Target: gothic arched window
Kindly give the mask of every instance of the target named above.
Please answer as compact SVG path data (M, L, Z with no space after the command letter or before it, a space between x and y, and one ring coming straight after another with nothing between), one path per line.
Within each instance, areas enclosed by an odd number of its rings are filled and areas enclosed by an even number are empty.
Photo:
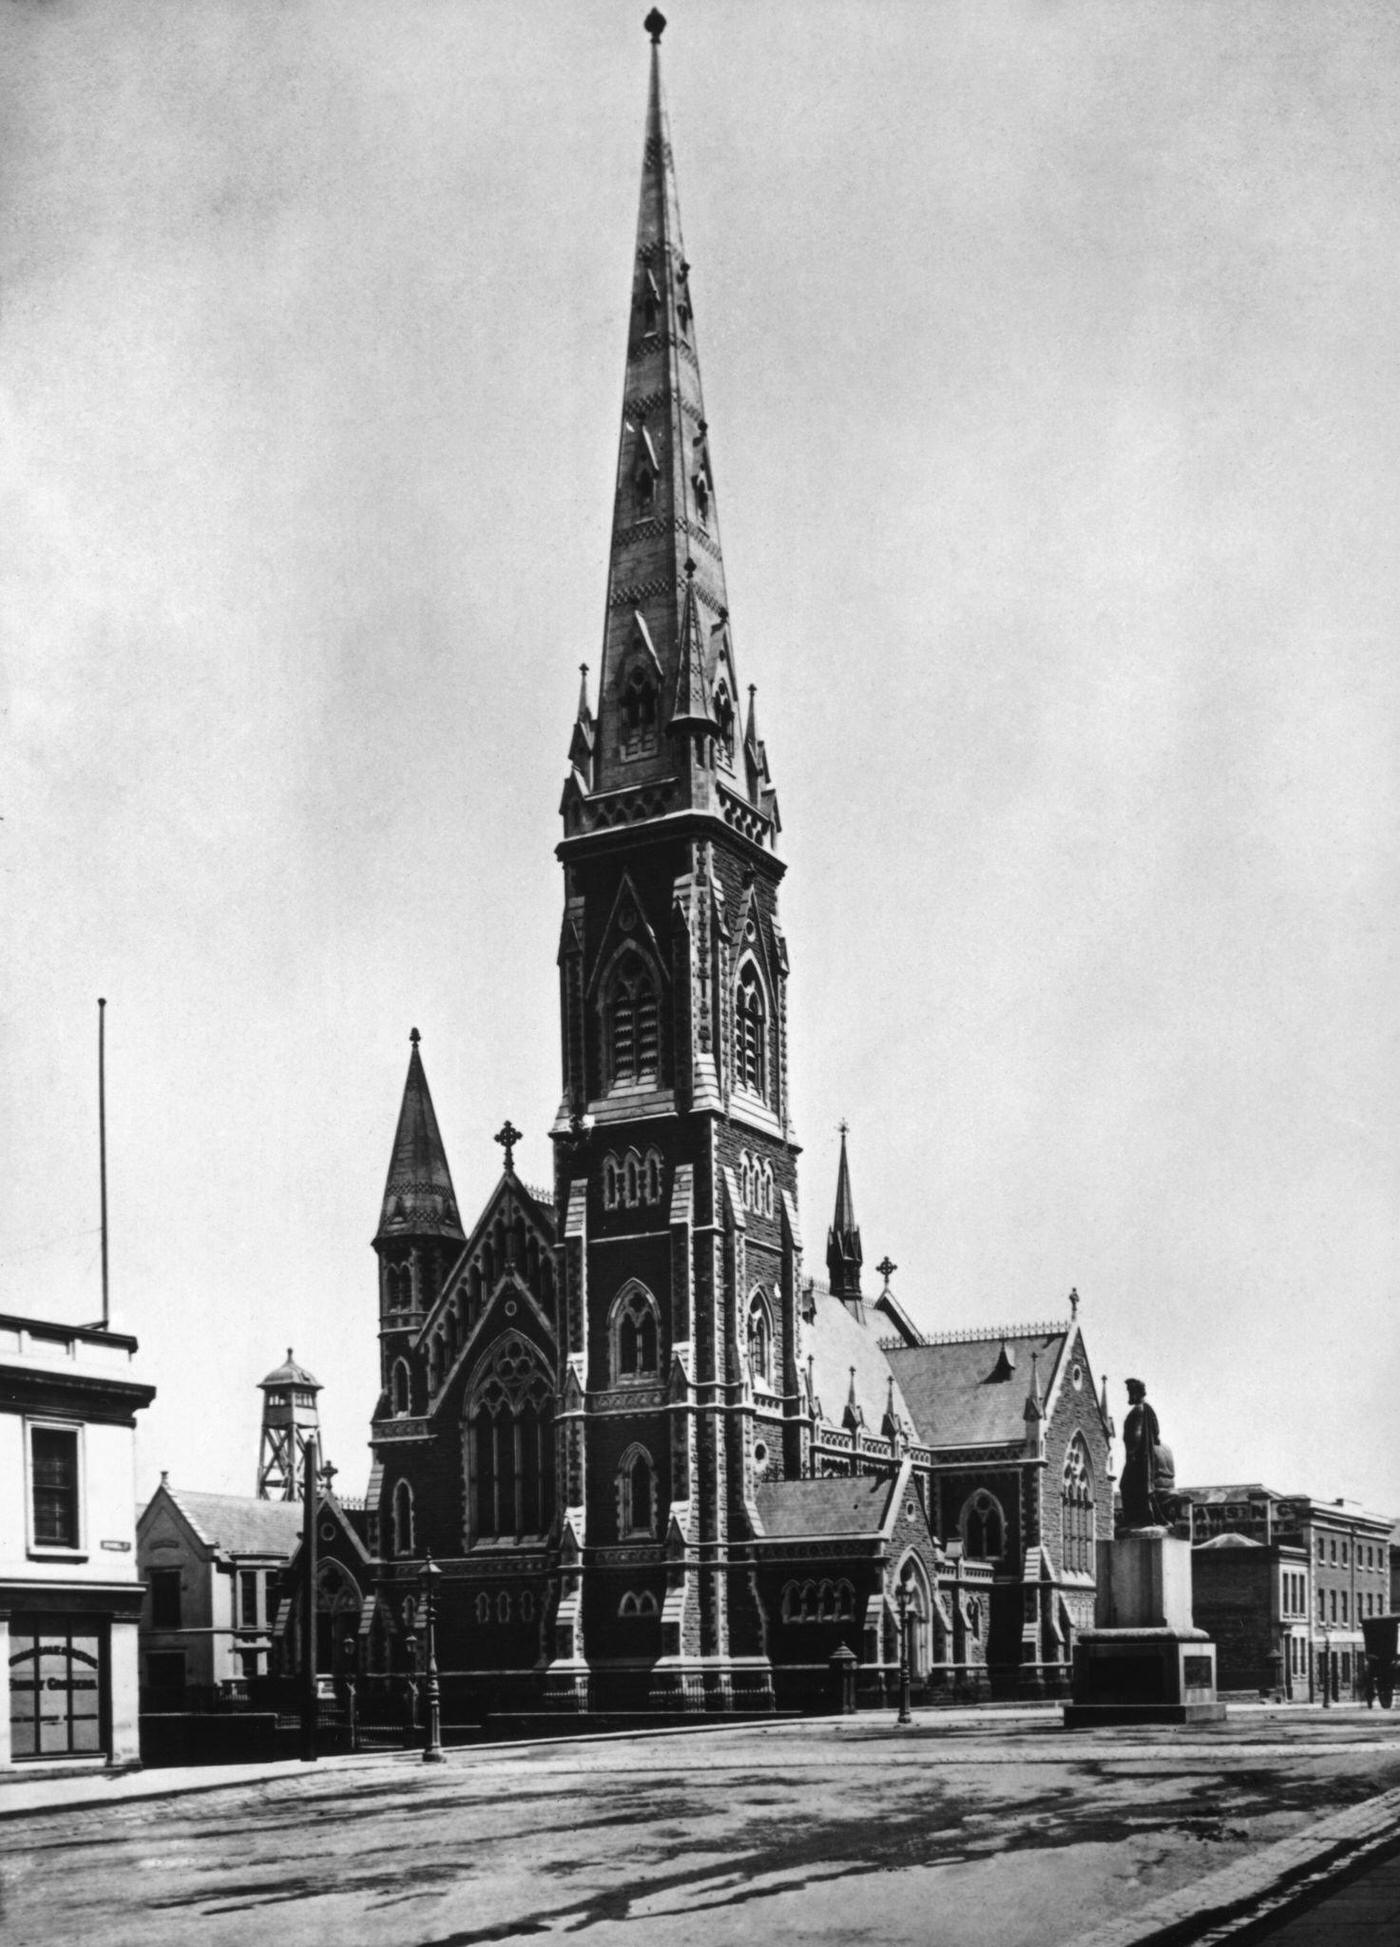
M756 967L749 961L741 971L735 1000L735 1069L737 1084L762 1100L767 1101L768 1061L766 997Z
M655 1531L656 1499L654 1466L648 1450L637 1442L623 1454L615 1481L620 1537L651 1536Z
M410 1374L407 1362L399 1358L392 1368L390 1389L392 1414L397 1417L407 1416L410 1411Z
M412 1491L408 1481L400 1479L395 1486L393 1501L393 1554L400 1556L411 1556L414 1552L414 1515Z
M980 1490L965 1503L959 1524L967 1555L973 1559L999 1560L1005 1549L1005 1524L1001 1509L996 1499L984 1490Z
M623 682L619 704L619 727L620 753L623 758L635 758L654 752L657 742L658 697L654 677L644 662L637 660Z
M663 1192L663 1162L659 1151L653 1148L648 1150L645 1160L645 1176L644 1189L645 1201L649 1204L661 1203Z
M735 732L735 712L726 681L722 677L714 690L714 710L719 729L719 747L722 760L731 768L733 763Z
M553 1385L539 1352L522 1337L510 1332L497 1342L475 1376L468 1396L470 1515L472 1538L546 1533L553 1515L554 1480Z
M604 1157L603 1170L603 1202L605 1210L615 1210L621 1201L621 1172L617 1157L611 1152Z
M762 1290L755 1290L750 1302L747 1331L749 1363L753 1380L767 1385L772 1383L773 1327L767 1300Z
M615 972L610 989L607 1013L610 1036L610 1079L612 1086L633 1085L656 1080L659 1070L659 1012L656 984L650 969L637 953L629 953Z
M659 1323L655 1301L645 1288L635 1282L623 1288L614 1304L612 1324L613 1374L615 1382L654 1376L659 1369Z
M1095 1498L1091 1463L1082 1435L1076 1434L1066 1453L1062 1478L1062 1538L1063 1568L1072 1572L1093 1573Z

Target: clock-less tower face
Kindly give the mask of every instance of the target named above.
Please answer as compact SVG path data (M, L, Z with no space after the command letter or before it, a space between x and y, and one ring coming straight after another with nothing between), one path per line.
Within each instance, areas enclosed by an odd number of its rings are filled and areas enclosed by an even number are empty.
M559 1480L566 1514L565 1564L553 1669L560 1685L587 1666L593 1702L626 1692L623 1667L644 1667L657 1698L700 1684L742 1689L766 1683L755 1600L728 1547L751 1532L755 1395L779 1420L792 1397L791 1471L798 1471L796 1153L787 1098L786 950L778 915L777 803L751 700L741 713L688 262L684 256L669 135L654 46L631 303L602 659L593 708L586 673L561 809L565 904L560 953L563 1095L555 1127L562 1280ZM615 1677L588 1648L605 1618Z

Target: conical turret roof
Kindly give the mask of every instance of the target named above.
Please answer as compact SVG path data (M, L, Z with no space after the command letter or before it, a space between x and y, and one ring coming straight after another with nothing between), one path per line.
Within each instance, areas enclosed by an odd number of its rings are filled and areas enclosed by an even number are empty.
M860 1275L863 1256L859 1228L856 1224L846 1144L847 1129L844 1122L841 1127L841 1148L834 1216L828 1236L827 1261L831 1293L841 1299L859 1299L861 1295Z
M292 1347L288 1347L285 1361L258 1383L260 1389L295 1387L305 1390L319 1391L323 1389L320 1382L303 1367L294 1360Z
M447 1238L464 1241L451 1177L419 1050L418 1030L411 1031L411 1053L400 1114L387 1177L377 1241L394 1236Z

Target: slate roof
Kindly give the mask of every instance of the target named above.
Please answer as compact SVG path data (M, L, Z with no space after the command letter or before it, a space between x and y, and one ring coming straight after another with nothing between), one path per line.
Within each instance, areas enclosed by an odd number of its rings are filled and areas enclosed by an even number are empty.
M464 1242L452 1181L419 1050L417 1029L411 1033L411 1053L396 1135L387 1176L378 1235L439 1236Z
M842 1535L861 1536L879 1533L896 1483L893 1477L863 1476L759 1483L754 1493L765 1536L797 1539Z
M315 1391L324 1390L320 1383L303 1367L294 1360L292 1347L288 1347L286 1361L258 1383L260 1389L284 1386L293 1386Z
M814 1389L826 1421L838 1427L842 1424L851 1388L851 1367L855 1368L856 1400L862 1411L865 1432L879 1436L889 1397L891 1363L872 1330L863 1325L838 1299L814 1287L815 1321L804 1330L804 1349L811 1354ZM916 1423L903 1394L899 1373L895 1374L894 1409L908 1428Z
M1023 1442L1025 1435L1025 1408L1031 1380L1033 1353L1036 1357L1040 1396L1043 1402L1065 1346L1066 1331L1033 1331L889 1349L884 1354L910 1407L917 1440L940 1447Z
M253 1497L217 1495L170 1489L165 1490L201 1539L222 1553L241 1556L264 1555L289 1559L300 1543L304 1512L300 1502L271 1501Z

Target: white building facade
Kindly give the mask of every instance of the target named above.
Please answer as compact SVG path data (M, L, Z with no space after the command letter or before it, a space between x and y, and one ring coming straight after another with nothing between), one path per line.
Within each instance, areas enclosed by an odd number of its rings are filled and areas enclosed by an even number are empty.
M134 1378L137 1340L116 1332L0 1314L0 1687L0 1767L33 1763L133 1765L139 1762L137 1630L143 1596L135 1552L135 1429L137 1412L150 1404L155 1390Z

